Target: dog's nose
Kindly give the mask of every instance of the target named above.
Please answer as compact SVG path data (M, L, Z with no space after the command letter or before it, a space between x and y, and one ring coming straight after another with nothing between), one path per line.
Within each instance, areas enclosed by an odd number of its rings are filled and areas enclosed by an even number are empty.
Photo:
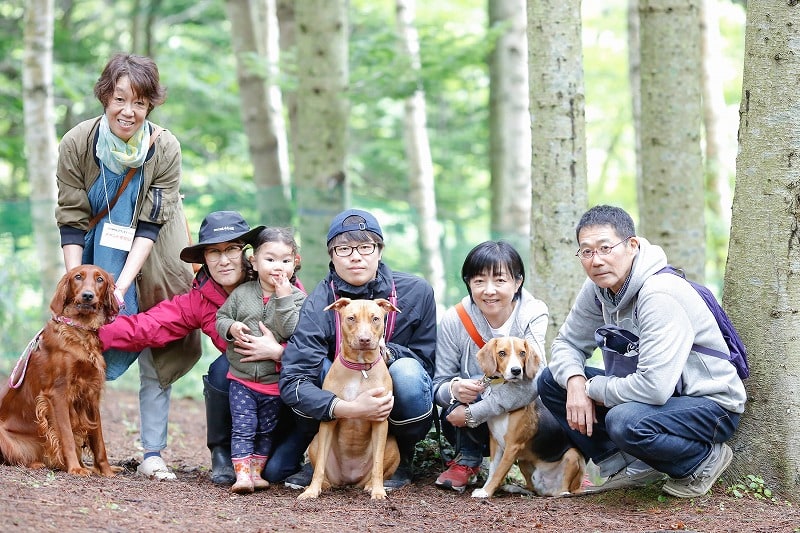
M518 376L521 374L522 370L520 367L512 367L511 370L511 374L514 376Z
M85 291L81 293L81 298L84 302L88 303L93 301L95 296L93 292L89 291Z

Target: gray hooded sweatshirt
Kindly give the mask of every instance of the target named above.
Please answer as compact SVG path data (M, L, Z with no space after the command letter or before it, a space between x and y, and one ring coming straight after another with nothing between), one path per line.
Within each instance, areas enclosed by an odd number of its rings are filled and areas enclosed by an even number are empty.
M476 359L478 347L467 332L454 307L446 312L439 325L436 349L436 362L434 378L434 397L438 406L447 407L451 401L449 386L451 380L455 377L466 379L481 379L484 375ZM535 379L507 383L493 395L490 386L475 403L470 405L470 411L476 423L480 424L486 422L490 417L522 407L534 401L538 395ZM541 358L539 372L545 367L544 348L546 331L548 323L548 310L546 304L523 288L521 299L517 303L509 335L526 339L534 346ZM468 313L481 337L487 341L493 337L491 329L485 318L469 296L465 296L461 302Z
M616 325L634 333L640 338L638 366L634 372L624 377L598 376L591 380L588 391L590 397L610 408L623 403L638 402L661 406L674 394L680 382L680 395L709 398L731 412L743 413L746 399L745 387L730 361L692 351L693 344L728 353L728 349L713 315L696 291L687 281L671 273L653 275L668 264L663 249L638 236L640 248L634 260L628 285L618 302L613 302L605 291L588 279L583 285L570 312L552 344L550 369L556 381L565 388L570 376L584 375L584 367L596 348L595 330L606 324Z

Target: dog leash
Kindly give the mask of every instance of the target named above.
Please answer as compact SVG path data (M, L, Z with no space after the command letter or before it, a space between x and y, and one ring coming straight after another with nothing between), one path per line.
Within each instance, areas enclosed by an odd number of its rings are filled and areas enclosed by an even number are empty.
M31 340L28 344L26 348L22 353L9 377L9 387L15 389L19 388L21 386L25 376L31 352L37 348L44 329L43 327ZM21 369L20 371L20 365L23 365Z

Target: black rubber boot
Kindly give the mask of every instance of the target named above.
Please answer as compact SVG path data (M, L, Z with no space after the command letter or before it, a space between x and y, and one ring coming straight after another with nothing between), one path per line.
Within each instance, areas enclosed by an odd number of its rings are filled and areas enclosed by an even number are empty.
M217 389L208 382L207 376L203 376L204 392L207 426L207 446L211 452L212 468L211 480L216 485L231 485L235 482L236 477L231 458L230 444L232 423L230 409L228 392Z
M413 478L413 460L416 442L410 442L397 438L400 457L400 462L396 471L389 479L384 480L384 487L387 491L401 488L410 484Z

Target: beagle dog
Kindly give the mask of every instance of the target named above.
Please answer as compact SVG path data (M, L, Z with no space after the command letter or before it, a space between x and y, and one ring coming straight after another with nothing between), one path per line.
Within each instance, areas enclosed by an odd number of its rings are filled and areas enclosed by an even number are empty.
M487 422L490 432L490 455L489 474L484 486L473 491L472 496L478 498L490 498L503 483L512 465L516 461L523 476L528 490L542 496L559 496L581 492L586 465L582 454L572 446L563 430L552 415L538 399L522 408L492 417ZM502 394L505 383L534 379L540 365L541 357L528 341L515 337L500 337L491 339L478 352L477 359L487 378L492 380L492 394Z
M394 436L388 434L388 420L374 422L358 419L335 419L320 423L319 430L309 447L309 458L314 467L311 483L298 499L302 500L317 498L324 487L353 485L361 487L370 492L372 499L386 499L384 479L390 477L398 467L400 459L398 447ZM338 312L341 332L341 342L335 359L323 382L323 389L330 391L343 400L352 401L363 391L381 386L389 393L393 391L392 381L385 359L384 341L385 317L389 311L400 312L389 300L353 300L342 297L324 309Z

